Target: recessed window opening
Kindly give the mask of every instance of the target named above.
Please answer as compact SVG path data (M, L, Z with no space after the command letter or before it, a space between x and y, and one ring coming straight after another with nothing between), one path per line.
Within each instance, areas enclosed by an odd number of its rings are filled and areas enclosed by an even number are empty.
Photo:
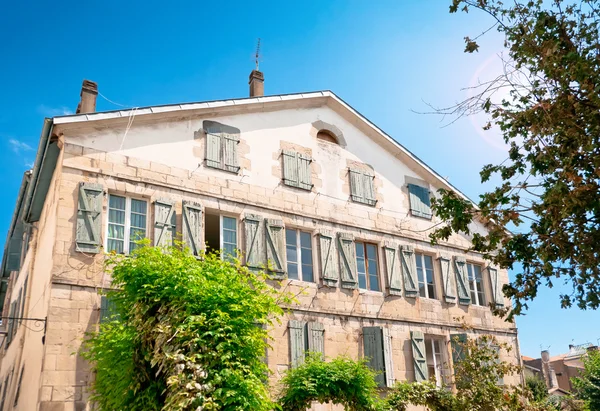
M433 260L431 256L420 253L415 253L416 260L416 264L419 287L419 293L420 297L435 299L435 288L434 277Z
M312 238L310 233L292 229L286 229L286 248L287 260L288 278L310 282L314 282L313 267L312 244Z
M474 264L468 263L467 266L468 277L472 303L476 305L485 306L485 301L483 285L483 280L481 266Z
M109 195L109 204L107 235L107 252L113 251L119 254L126 254L132 251L139 246L136 242L146 237L147 217L147 202L139 199L113 195Z
M219 252L223 249L223 256L226 258L236 257L237 243L237 219L235 218L207 212L205 216L205 239L207 246L207 252Z
M444 373L445 363L442 349L444 345L442 339L426 338L425 342L426 348L426 356L429 378L434 380L437 387L442 387L444 380Z
M378 267L377 246L374 244L365 243L356 241L355 245L356 249L357 267L359 287L361 289L367 289L373 291L379 291Z
M326 130L319 130L317 134L317 139L324 141L330 142L331 143L338 144L337 138L330 131Z

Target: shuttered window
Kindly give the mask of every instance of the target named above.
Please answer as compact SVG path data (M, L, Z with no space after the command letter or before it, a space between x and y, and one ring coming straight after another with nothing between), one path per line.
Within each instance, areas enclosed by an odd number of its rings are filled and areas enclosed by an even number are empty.
M326 231L321 231L319 234L319 251L321 272L321 276L323 283L323 285L333 287L337 286L339 275L337 261L337 254L334 236L333 233Z
M101 224L101 217L103 197L103 187L97 184L81 182L79 186L78 203L76 231L76 251L88 253L99 253L101 242L100 238Z
M453 366L456 367L458 363L465 359L466 355L466 351L467 335L463 333L459 334L451 334L450 337L452 354Z
M219 253L221 257L229 261L234 258L237 258L238 244L238 232L237 230L238 222L236 218L207 212L205 218L204 237L208 248L208 252Z
M426 348L424 334L420 331L411 331L411 342L413 358L413 363L415 375L415 382L427 381L429 377L427 365L426 352Z
M451 259L449 256L441 255L438 259L440 264L440 268L442 279L442 286L443 290L444 298L446 302L452 304L456 302L456 287L455 278L453 274Z
M311 190L313 186L310 165L312 161L310 156L293 151L287 150L282 150L283 166L283 180L284 184L290 186L307 190Z
M239 135L222 132L221 128L215 127L216 128L211 127L205 130L207 136L206 159L206 164L208 167L215 168L235 173L239 171L238 155L237 148L239 141Z
M489 276L492 289L492 298L497 308L498 307L504 307L504 297L502 289L502 285L500 282L499 273L497 269L493 267L488 267Z
M113 195L109 195L108 220L106 247L107 252L115 252L119 254L126 254L134 250L139 245L135 243L147 236L147 202L143 200L120 196Z
M312 241L311 233L293 229L286 229L286 248L287 268L288 278L310 282L314 282L313 262Z
M447 366L447 362L445 359L443 348L444 348L444 342L442 339L434 338L426 338L425 341L427 366L429 378L434 377L436 386L441 387L446 383L448 374Z
M408 188L410 204L410 210L412 215L415 216L428 219L431 219L432 216L430 198L430 193L428 188L427 188L412 184L408 184Z
M364 356L368 361L367 365L379 374L375 378L380 387L392 387L394 383L392 352L392 342L389 334L389 330L381 327L363 327L363 349Z
M357 241L355 244L356 254L356 260L358 279L358 284L360 289L366 289L374 291L380 291L377 249L377 245Z
M374 186L374 176L373 174L356 169L349 169L350 181L350 188L352 201L373 206L377 203Z
M485 306L485 296L483 283L482 270L481 266L475 264L467 263L467 269L469 285L470 292L471 298L471 302L476 305Z
M301 364L304 360L306 351L321 353L324 357L324 325L318 322L307 322L292 320L290 320L288 326L291 361L292 368Z
M431 256L420 253L415 253L417 275L418 279L419 293L419 297L435 299L436 298L435 289L435 285L433 265L433 260Z
M204 247L202 241L202 233L203 229L202 224L202 207L199 203L187 201L182 201L182 209L183 241L185 245L191 252L195 256L199 256Z

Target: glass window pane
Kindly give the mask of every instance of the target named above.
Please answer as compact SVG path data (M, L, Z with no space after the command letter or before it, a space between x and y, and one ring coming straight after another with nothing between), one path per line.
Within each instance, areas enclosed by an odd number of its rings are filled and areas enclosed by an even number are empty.
M141 214L132 214L131 217L131 223L130 223L132 227L142 228L146 229L146 216Z
M364 244L360 242L356 242L355 245L356 250L356 254L357 258L360 257L364 259L365 256L364 251Z
M428 297L434 299L435 297L435 288L433 284L429 284L427 287L428 291Z
M289 246L290 245L286 246L287 256L287 261L297 263L298 259L297 253L297 249L295 245Z
M372 244L368 244L366 245L367 253L367 258L370 259L376 259L376 246Z
M142 214L146 215L146 201L134 199L131 199L131 212L134 213Z
M478 280L481 280L482 276L481 271L481 267L478 265L473 265L474 275Z
M125 210L126 199L123 197L113 195L109 195L109 208L117 209L121 210Z
M419 296L422 297L427 297L425 284L420 282L419 285Z
M474 278L473 275L472 264L467 264L468 279L471 280Z
M286 244L288 245L292 245L296 246L297 232L296 230L286 229Z
M236 250L235 245L231 244L224 244L223 247L223 252L226 260L229 260L236 257Z
M301 253L301 263L307 265L312 265L313 262L312 257L312 251L309 249L302 248Z
M124 225L125 223L125 212L123 211L109 209L109 222L112 223L120 224Z
M365 260L362 258L357 258L357 272L364 275L366 271Z
M227 217L223 216L223 227L224 229L236 231L236 220L235 218Z
M288 262L287 269L288 267L288 278L293 279L299 279L298 274L298 265L295 263Z
M359 288L361 289L365 289L367 288L366 283L366 277L364 273L363 274L359 273L358 277L359 283Z
M110 252L114 251L117 253L122 254L124 249L124 242L121 240L108 239L107 244L108 252Z
M131 229L130 227L130 240L131 242L135 242L144 239L146 235L146 230L132 227Z
M425 266L426 270L433 270L433 266L432 257L428 255L424 255Z
M108 229L108 238L124 239L124 226L109 224Z
M485 300L483 291L479 291L478 293L479 305L485 306Z
M236 232L227 230L224 230L223 235L223 243L234 244L236 244Z
M370 290L375 291L379 291L379 285L378 276L376 275L370 275L369 278L369 286Z
M300 239L301 247L306 248L312 249L311 234L306 232L301 232L300 235Z
M314 282L314 278L313 269L312 265L302 265L302 280L305 281L310 282Z
M378 273L377 261L369 259L368 262L368 273L371 275L377 275Z

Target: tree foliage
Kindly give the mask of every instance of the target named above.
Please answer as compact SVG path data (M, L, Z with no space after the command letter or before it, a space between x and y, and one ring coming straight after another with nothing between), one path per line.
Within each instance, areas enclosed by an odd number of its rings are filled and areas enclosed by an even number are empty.
M84 356L90 360L96 378L92 385L92 400L96 402L99 410L271 410L273 406L265 379L268 369L263 359L268 339L266 327L282 313L278 299L284 298L265 283L262 275L251 272L239 264L222 261L218 255L205 255L199 260L186 251L175 248L142 247L128 257L118 256L111 258L113 292L108 293L115 303L119 318L101 325L99 332L92 334L85 344L87 351Z
M545 382L542 378L535 376L530 376L526 378L526 383L527 387L531 393L534 400L537 401L541 401L545 400L548 396L548 389Z
M584 368L579 377L573 378L573 384L577 393L577 397L587 402L590 410L600 410L600 351L595 350L593 351L589 351L583 359Z
M450 191L440 190L441 197L433 201L434 212L448 224L431 234L433 242L448 238L454 231L472 235L472 248L503 268L519 269L512 283L504 287L504 293L514 301L513 314L519 314L536 295L540 285L552 286L559 279L572 286L572 292L561 296L562 307L568 307L575 303L582 309L599 307L600 303L600 158L600 49L598 25L600 21L600 0L519 0L507 2L496 0L452 0L450 12L477 10L487 15L504 38L508 55L504 59L504 74L489 82L481 84L474 97L437 112L460 116L480 112L488 113L491 122L483 127L488 130L492 123L498 127L509 148L508 157L503 163L486 165L481 172L481 182L500 180L494 189L482 195L475 205ZM489 232L485 235L472 232L471 224L475 219L486 222ZM478 50L477 38L465 37L465 52L472 53ZM496 99L505 90L508 97ZM515 234L507 230L516 227Z

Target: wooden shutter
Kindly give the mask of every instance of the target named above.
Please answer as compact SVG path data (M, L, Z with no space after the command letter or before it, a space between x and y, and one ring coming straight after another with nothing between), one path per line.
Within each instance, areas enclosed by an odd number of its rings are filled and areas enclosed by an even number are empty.
M492 293L494 302L497 307L504 307L504 296L502 290L502 285L500 284L498 271L496 268L489 266L488 270L490 277L490 281L492 288Z
M444 297L446 302L453 304L456 302L456 291L455 278L452 271L451 259L445 256L441 256L438 258L442 275L442 281Z
M289 323L290 352L291 356L291 363L292 367L296 367L304 361L305 355L305 323L300 321L290 320Z
M297 158L297 153L293 151L287 150L282 150L283 168L283 181L285 185L296 187L299 187L299 178Z
M282 220L268 219L265 221L266 227L266 246L267 258L269 270L275 279L282 279L286 277L285 254L286 250L285 233L283 222Z
M174 246L176 226L176 215L173 201L166 199L159 199L154 202L154 217L155 221L154 228L154 246Z
M354 239L352 235L345 233L338 233L338 242L339 260L341 276L341 284L342 288L347 288L352 289L357 287L357 277L356 254Z
M23 290L22 287L19 291L19 295L15 303L15 311L14 316L18 318L21 317L20 312L21 307L22 303L22 296ZM23 321L19 319L14 321L13 331L13 335L15 335L18 330L19 326L22 322Z
M363 327L364 358L368 358L368 366L373 370L380 373L375 378L375 379L380 387L384 387L386 384L384 356L383 355L383 339L381 327Z
M467 342L467 335L463 333L458 334L450 334L451 341L452 359L454 367L461 361L465 359L466 355L466 349L465 345Z
M428 371L426 357L426 351L424 334L420 331L411 331L411 340L413 357L415 376L415 382L428 381Z
M374 176L367 173L363 173L362 180L364 199L365 204L374 206L377 202L375 193L374 184Z
M393 351L392 346L392 339L389 332L389 328L383 328L382 332L383 340L383 351L385 370L385 379L387 388L392 388L395 383L393 361L392 355Z
M399 264L398 249L397 245L387 244L384 247L384 255L386 267L386 271L388 284L388 290L389 294L396 295L402 295L402 285L400 265Z
M412 246L404 245L401 248L401 252L402 270L404 278L405 289L405 293L407 297L416 297L418 294L418 281L416 269L416 258L414 253L414 249Z
M207 139L206 142L206 165L210 167L217 168L222 168L222 161L221 148L222 146L220 129L216 128L210 128L206 130Z
M246 263L248 267L256 269L263 269L265 265L266 254L265 249L265 243L263 223L263 218L257 215L249 214L246 215L244 220L245 232L245 251Z
M240 169L238 159L237 147L239 142L239 135L235 134L222 133L222 139L224 158L224 170L237 173Z
M459 303L464 305L468 305L471 303L467 269L466 264L466 260L462 257L455 257L454 259L458 293Z
M8 242L6 265L5 269L7 277L11 271L19 271L21 264L22 249L23 245L24 225L19 217Z
M326 231L319 232L319 248L320 254L321 276L324 285L334 287L337 285L338 279L338 274L335 242L333 234Z
M350 183L351 199L356 202L364 202L364 197L362 179L362 172L358 170L352 169L349 170L350 176Z
M324 356L324 328L323 324L316 322L308 322L307 329L308 351L320 353Z
M202 237L202 206L198 203L184 200L182 203L183 219L183 239L185 246L189 248L193 255L199 256L203 248Z
M427 188L412 184L408 184L409 197L411 214L420 217L430 219L432 216L430 202L430 193L428 188Z
M12 340L14 322L13 318L15 317L15 304L13 301L10 305L9 313L9 317L8 321L6 339L6 346L7 348L10 344Z
M19 317L23 318L25 315L26 298L27 294L28 280L28 276L27 276L24 281L23 290L23 295L22 302L21 304ZM21 324L23 320L20 320Z
M101 241L100 237L101 223L102 199L103 189L101 185L97 184L81 182L79 188L79 194L77 218L76 233L76 251L90 253L99 253Z
M307 190L312 190L313 185L312 183L311 164L312 160L310 156L301 153L297 153L298 167L298 187Z

